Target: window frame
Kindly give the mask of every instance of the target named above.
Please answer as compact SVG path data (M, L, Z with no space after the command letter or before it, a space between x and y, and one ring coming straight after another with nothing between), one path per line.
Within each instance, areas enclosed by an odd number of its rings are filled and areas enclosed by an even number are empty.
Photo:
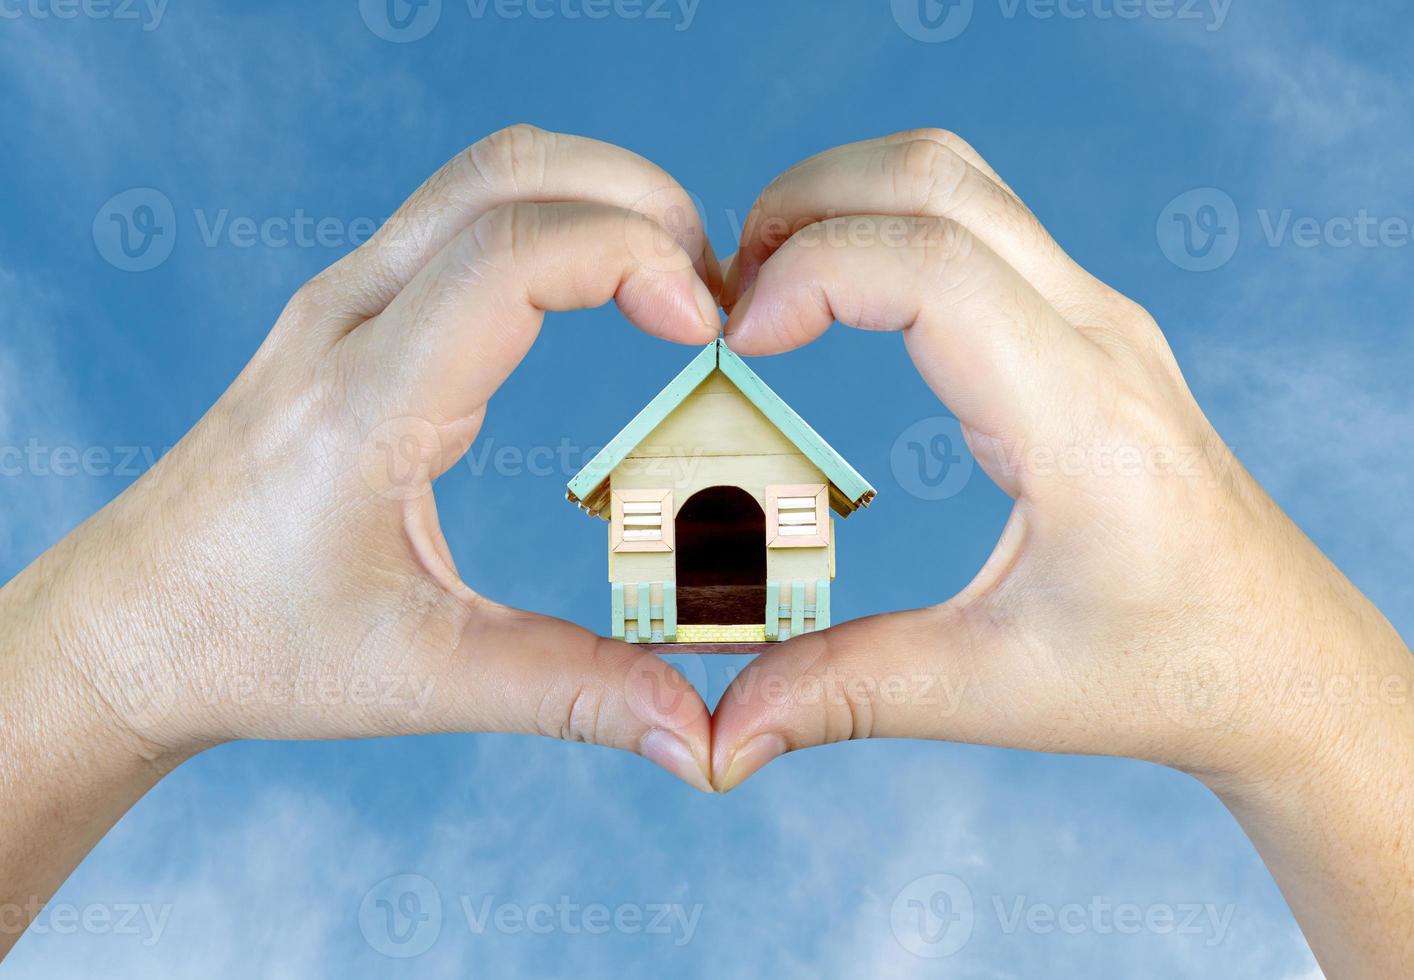
M767 548L785 548L828 547L830 543L830 514L828 502L828 484L796 484L792 485L767 485L766 490ZM816 533L809 535L784 535L780 533L780 510L779 501L783 498L811 497L815 498Z
M610 535L611 551L617 553L664 553L673 551L675 542L674 531L673 490L669 489L625 489L611 491L611 524ZM625 540L626 504L655 503L659 504L660 524L660 538L656 540Z

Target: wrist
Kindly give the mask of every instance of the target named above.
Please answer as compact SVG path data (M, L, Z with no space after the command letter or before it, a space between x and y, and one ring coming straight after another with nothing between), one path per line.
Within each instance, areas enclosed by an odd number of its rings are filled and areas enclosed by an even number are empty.
M140 573L137 551L115 531L106 510L69 535L0 590L0 631L7 657L3 668L6 703L17 712L11 734L27 743L24 751L48 753L71 762L79 758L113 775L131 770L163 774L203 748L186 734L172 642L163 633L163 614L146 598L161 591Z
M1289 524L1285 568L1257 588L1282 597L1256 623L1262 639L1247 630L1235 631L1237 647L1249 644L1256 655L1242 659L1231 724L1222 731L1215 765L1193 773L1226 799L1257 799L1303 792L1314 780L1330 786L1346 784L1369 759L1389 754L1390 746L1414 746L1414 659L1393 626L1294 526Z

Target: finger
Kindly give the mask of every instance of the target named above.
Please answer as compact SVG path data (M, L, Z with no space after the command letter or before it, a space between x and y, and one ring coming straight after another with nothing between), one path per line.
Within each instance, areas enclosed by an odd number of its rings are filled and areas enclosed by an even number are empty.
M1020 197L983 156L965 139L953 132L935 127L924 127L906 130L891 134L872 140L867 140L855 145L903 143L925 140L935 142L957 154L967 161L990 180L1019 201Z
M710 792L710 713L691 683L658 657L624 643L599 637L573 624L475 599L440 617L429 620L418 640L419 670L432 680L426 714L415 722L424 730L526 733L607 746L641 754L702 791Z
M1016 699L997 669L1004 652L992 631L974 625L966 615L945 606L863 619L793 639L757 658L734 679L714 711L712 782L722 793L732 789L767 763L786 752L845 740L875 738L925 738L1001 745L1032 744L1033 738L1018 737L1016 719L1009 716Z
M932 141L956 153L1021 203L1020 198L980 153L961 137L954 133L940 128L917 128L833 147L809 157L796 166L804 166L839 152L858 148L924 140ZM724 269L724 286L721 294L726 307L737 300L746 287ZM844 213L842 209L836 209L835 214Z
M583 137L547 132L528 125L514 125L484 138L451 160L421 186L368 241L312 281L307 292L334 314L325 321L340 333L381 312L427 263L468 226L496 207L514 202L587 201L638 211L663 225L690 257L692 266L705 282L719 276L702 223L690 196L668 173L638 155L614 145Z
M764 265L755 283L733 310L726 326L731 348L746 354L769 354L794 349L822 334L834 320L865 329L905 331L906 346L926 381L972 433L1015 445L1053 437L1066 426L1074 403L1096 385L1104 368L1097 348L1075 331L1025 279L959 224L946 219L860 216L823 221L798 233ZM1020 492L1012 477L979 459L993 477L1013 494Z
M738 289L750 286L760 266L798 229L833 216L858 214L945 217L960 223L1027 279L1064 315L1084 314L1111 291L1065 254L1032 213L1016 198L957 151L937 140L888 138L839 148L805 161L782 174L762 192L744 224L740 255L732 282Z
M734 253L720 263L720 272L721 280L715 294L725 310L730 313L730 307L726 302L726 296L728 285L733 279L738 253Z
M719 334L720 322L716 304L679 245L659 224L637 213L601 204L509 204L490 211L450 242L377 317L346 337L348 347L390 416L411 416L438 428L475 417L524 356L538 332L545 311L593 307L615 299L628 320L653 335L681 343L707 344ZM461 447L442 459L435 476L459 457Z

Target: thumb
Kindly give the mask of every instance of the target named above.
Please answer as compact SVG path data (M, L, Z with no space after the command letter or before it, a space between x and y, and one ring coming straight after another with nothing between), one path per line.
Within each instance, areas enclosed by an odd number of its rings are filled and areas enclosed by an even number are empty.
M419 731L473 731L533 734L612 747L640 754L702 791L712 792L709 776L710 715L698 692L678 671L652 654L619 641L603 638L571 623L503 606L468 594L429 616L418 631L413 650L421 675L431 679L429 703L415 725Z
M753 661L734 681L716 708L713 725L713 782L719 791L727 792L781 754L804 748L846 740L873 738L922 738L1009 745L1005 682L994 669L1000 654L998 635L951 603L944 605L857 620L793 639Z

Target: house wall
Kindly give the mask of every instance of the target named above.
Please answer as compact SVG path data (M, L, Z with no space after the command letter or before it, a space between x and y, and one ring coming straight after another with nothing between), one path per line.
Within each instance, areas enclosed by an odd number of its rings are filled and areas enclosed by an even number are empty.
M612 472L609 483L614 490L672 488L674 517L692 495L708 486L735 485L750 493L765 513L765 486L776 484L828 484L826 477L720 373L713 373ZM767 580L778 585L778 605L789 609L798 582L804 587L804 608L811 611L796 632L814 623L818 601L817 583L833 578L834 527L832 522L829 547L812 548L767 548ZM626 585L626 602L632 603L639 583L649 583L651 596L656 599L663 591L651 585L674 582L676 578L675 554L671 552L609 552L609 580ZM667 623L654 618L651 631L667 630ZM788 634L791 629L793 610L781 619ZM828 594L822 621L828 622ZM770 623L766 623L768 638L775 638Z

